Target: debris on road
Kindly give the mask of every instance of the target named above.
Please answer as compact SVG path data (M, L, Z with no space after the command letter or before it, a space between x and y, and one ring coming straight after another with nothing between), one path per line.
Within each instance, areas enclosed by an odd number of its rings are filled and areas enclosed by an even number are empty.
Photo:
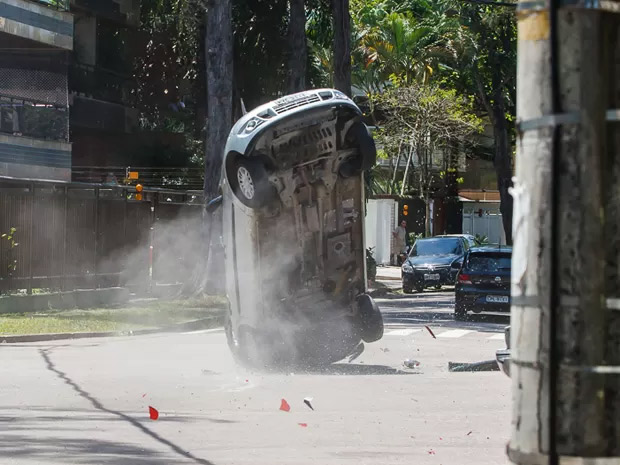
M408 359L403 362L405 367L413 369L416 368L420 366L420 362L416 360L412 360Z
M431 336L435 339L436 339L436 337L432 330L431 330L429 326L426 325L424 326Z
M391 351L387 348L381 348L380 350L383 352L388 353L386 352L390 352Z
M286 400L285 399L281 399L281 403L280 410L287 412L290 412L290 406Z
M311 403L313 399L312 397L307 397L303 399L303 401L310 409L314 411L314 409Z
M471 435L473 431L469 431L467 434L467 436Z
M145 392L142 396L142 398L146 397L147 394Z
M307 423L298 423L299 426L306 428L308 425Z
M149 406L149 415L151 420L156 420L159 418L159 414L158 410L151 406Z
M494 371L500 371L495 360L484 361L471 363L461 362L449 362L448 366L450 372L471 372Z
M431 455L435 455L435 451L431 449L431 450L428 451L428 454Z

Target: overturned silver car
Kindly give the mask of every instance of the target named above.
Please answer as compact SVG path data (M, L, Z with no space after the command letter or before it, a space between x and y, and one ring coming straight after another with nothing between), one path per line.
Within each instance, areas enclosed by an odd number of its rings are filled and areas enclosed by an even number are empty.
M364 229L365 209L363 171L372 167L376 160L375 144L361 118L360 109L340 91L321 89L290 95L256 108L238 121L230 132L225 151L222 177L223 235L225 255L226 287L230 308L226 329L229 344L234 356L241 362L257 367L287 364L326 364L342 359L356 350L362 341L373 342L383 336L383 321L375 302L367 293Z

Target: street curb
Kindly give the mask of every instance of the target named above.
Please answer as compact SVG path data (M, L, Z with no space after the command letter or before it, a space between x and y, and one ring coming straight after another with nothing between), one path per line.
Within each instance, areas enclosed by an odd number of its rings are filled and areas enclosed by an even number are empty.
M205 318L178 324L162 328L136 330L130 331L94 332L68 333L55 333L6 336L0 336L0 343L7 343L38 342L62 340L107 337L119 337L148 335L164 333L171 333L182 332L213 328L224 324L225 311L221 310L212 316Z

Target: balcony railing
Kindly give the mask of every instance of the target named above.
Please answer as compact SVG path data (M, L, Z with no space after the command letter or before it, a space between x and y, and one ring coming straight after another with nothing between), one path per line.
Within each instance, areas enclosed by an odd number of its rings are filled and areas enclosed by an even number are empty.
M47 6L47 7L61 11L68 11L70 6L70 0L28 0L30 1Z
M78 63L74 63L70 65L69 74L69 86L70 90L84 96L104 101L120 104L127 106L132 106L135 95L135 82L131 77L103 68Z
M0 94L0 132L15 135L43 139L61 141L67 141L69 133L69 113L67 107L56 105L34 100L17 98Z

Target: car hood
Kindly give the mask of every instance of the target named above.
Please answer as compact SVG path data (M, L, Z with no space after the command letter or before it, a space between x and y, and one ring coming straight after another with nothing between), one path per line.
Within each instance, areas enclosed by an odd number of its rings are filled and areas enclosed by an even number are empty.
M453 262L461 257L460 255L451 254L449 255L429 255L409 257L407 260L407 263L414 267L417 266L429 265L438 266L444 266L451 265Z

